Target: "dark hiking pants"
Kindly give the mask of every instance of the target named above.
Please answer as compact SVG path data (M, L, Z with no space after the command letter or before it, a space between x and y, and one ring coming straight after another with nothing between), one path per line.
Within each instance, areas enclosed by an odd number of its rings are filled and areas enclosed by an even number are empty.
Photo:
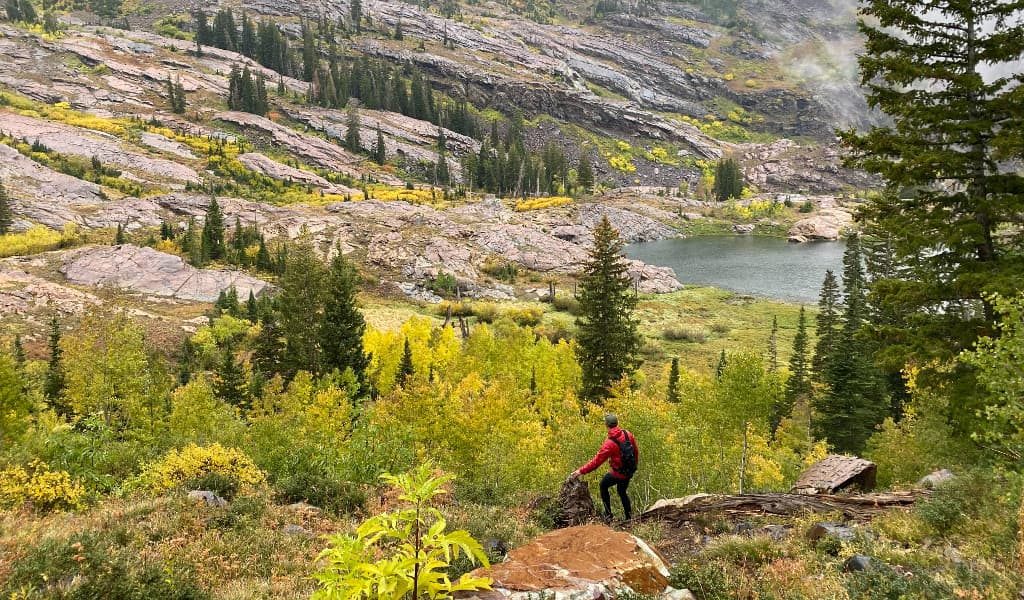
M630 479L623 479L607 473L600 482L600 493L604 508L604 513L606 518L610 519L612 515L610 501L610 495L609 491L611 487L615 486L622 504L626 521L630 519L632 514L631 503L627 493Z

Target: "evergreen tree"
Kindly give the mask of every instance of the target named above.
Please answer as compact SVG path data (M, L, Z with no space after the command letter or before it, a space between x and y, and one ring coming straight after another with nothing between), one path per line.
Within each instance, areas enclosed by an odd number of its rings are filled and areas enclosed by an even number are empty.
M254 292L250 289L249 295L246 304L246 317L251 323L256 324L259 320L258 304L255 297Z
M363 349L363 335L365 331L365 321L357 306L358 274L354 266L344 256L339 247L328 269L322 321L319 330L322 370L326 373L335 370L342 372L350 368L364 390L366 385L365 371L370 362Z
M840 291L838 283L832 271L828 270L825 276L819 298L819 312L816 318L816 330L817 340L813 360L813 370L815 377L818 381L825 381L829 363L835 352L840 325Z
M55 14L52 10L46 10L43 15L43 29L45 33L51 34L55 34L63 30L63 26Z
M311 245L305 241L300 241L289 249L285 262L284 272L280 280L280 292L277 299L278 304L277 319L284 342L282 365L286 375L293 376L297 371L304 370L316 374L321 372L321 360L319 343L326 276L324 266Z
M201 48L204 45L212 45L212 33L210 29L206 13L202 11L198 11L193 14L195 21L195 39L197 46L197 54L202 55Z
M275 314L272 310L269 314L261 316L261 326L253 347L252 363L256 372L266 375L282 372L282 361L285 349L285 343Z
M720 202L724 202L730 199L741 197L745 185L742 171L737 160L732 157L723 157L718 162L716 166L714 184L714 192L716 199Z
M234 51L238 50L238 32L231 8L221 10L215 15L212 27L212 32L211 45L227 50Z
M350 17L352 26L356 33L361 33L362 13L362 5L361 0L350 0Z
M13 222L13 211L11 207L11 200L1 179L0 182L0 235L4 235L10 232Z
M402 22L400 18L396 24L393 35L393 39L397 41L403 41L404 37L402 29Z
M242 19L241 47L240 51L244 56L255 59L258 55L258 41L256 27L247 14L243 14Z
M51 319L50 332L48 343L50 356L43 386L43 392L49 406L62 417L70 417L70 411L64 401L63 397L65 386L65 374L62 360L61 335L61 325L55 314Z
M715 374L717 379L721 379L724 374L725 370L727 366L727 357L725 349L723 349L720 354L715 370Z
M396 385L402 386L415 374L415 370L411 348L407 337L404 341L403 353L396 376Z
M768 372L773 373L778 373L778 327L777 316L773 316L773 320L768 343Z
M850 235L844 255L843 293L845 298L842 326L826 365L824 381L827 385L826 393L816 400L814 418L812 422L815 435L822 438L827 437L836 449L842 452L857 453L863 450L868 438L888 414L889 404L879 371L872 365L870 347L862 334L865 322L864 267L858 236Z
M355 98L349 100L346 111L346 123L345 148L354 153L361 152L360 131L361 127L360 122L360 117L358 109L359 103Z
M27 358L20 334L15 336L12 347L12 355L19 370L21 370L26 366Z
M243 411L250 409L249 390L243 369L236 359L233 347L230 342L223 351L222 359L216 371L216 379L214 383L214 390L216 395L229 404Z
M793 351L790 359L789 368L790 374L786 384L786 397L791 407L799 399L808 397L811 392L810 367L808 353L808 337L805 308L801 306L796 334L793 343Z
M258 271L269 273L273 273L275 269L269 250L266 245L265 238L261 235L259 239L259 245L256 257L255 265Z
M623 245L618 233L605 216L594 230L594 244L582 272L580 282L580 316L578 324L577 353L582 370L582 398L602 403L614 383L632 374L639 365L638 355L641 339L632 313L636 303L626 265L621 256Z
M589 193L593 190L594 184L594 172L588 154L584 152L581 155L577 169L577 182L579 186L585 193Z
M320 60L313 31L308 22L304 22L302 31L303 35L303 77L305 81L312 81L314 75L319 68Z
M207 209L200 242L202 261L224 259L226 252L224 237L224 226L223 215L219 207L216 197L212 197Z
M810 399L812 390L810 376L808 349L808 338L805 308L801 306L796 333L793 344L793 350L789 364L790 374L786 381L785 392L782 398L771 407L770 424L771 432L774 436L782 420L790 416L797 401Z
M118 16L121 10L122 0L89 0L89 6L92 11L99 16L108 19L113 19ZM23 4L27 3L27 0L22 0Z
M21 4L21 0L6 0L5 4L5 8L7 19L12 22L17 22L22 20L22 16L20 4Z
M859 62L869 104L891 117L891 124L860 132L849 130L840 135L853 154L851 164L883 177L891 193L870 201L863 215L875 231L889 238L895 269L871 283L872 298L890 313L905 316L900 322L873 329L888 370L898 370L910 359L923 367L919 382L936 376L958 387L946 392L957 400L955 422L964 427L978 414L976 386L964 368L946 369L949 360L972 346L980 333L993 331L996 320L988 295L996 291L1009 296L1024 288L1020 258L1024 232L1019 225L1024 209L1024 174L1005 167L1009 152L1020 156L1021 106L1020 69L1006 69L1024 53L1024 5L997 0L932 3L921 0L867 0L860 27L867 41Z
M667 391L667 398L668 402L677 404L681 401L680 382L680 366L678 357L674 357L672 360L670 370Z
M384 165L386 161L386 148L382 131L378 122L376 146L374 150L374 161L380 165Z
M114 245L124 245L126 242L124 227L119 223L116 229L114 241Z

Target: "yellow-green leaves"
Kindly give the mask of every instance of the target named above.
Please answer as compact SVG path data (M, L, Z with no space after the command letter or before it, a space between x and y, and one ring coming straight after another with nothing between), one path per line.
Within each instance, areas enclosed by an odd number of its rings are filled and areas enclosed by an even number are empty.
M488 565L487 557L481 545L465 531L446 532L447 522L430 504L433 499L447 493L445 486L454 477L436 473L434 465L424 464L409 472L398 475L385 474L381 479L399 489L399 500L409 503L407 507L372 517L359 526L354 535L342 534L328 537L330 546L319 555L325 568L314 576L321 586L313 596L314 600L357 600L372 598L398 600L409 596L439 600L450 598L454 592L489 589L490 579L465 575L453 582L446 572L453 560L464 556L474 563Z

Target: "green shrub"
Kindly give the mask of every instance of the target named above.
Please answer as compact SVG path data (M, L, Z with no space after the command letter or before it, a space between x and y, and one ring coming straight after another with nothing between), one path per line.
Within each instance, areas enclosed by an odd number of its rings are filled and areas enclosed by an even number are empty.
M850 574L847 579L847 589L851 600L901 600L913 598L951 598L955 597L952 589L946 584L933 577L928 572L921 570L901 573L884 564L873 564L868 569Z
M281 476L274 483L277 499L282 502L291 503L303 501L335 514L350 514L363 509L367 496L357 484L342 479L339 475L331 473L325 468L317 466L309 461L302 461L296 469Z
M980 516L991 499L993 482L989 478L978 472L970 472L954 478L938 486L929 498L917 506L917 515L937 534L941 536L949 535L961 525Z
M698 600L730 600L732 596L725 571L721 566L703 561L695 558L692 562L683 561L678 563L671 569L669 583L677 589L689 589Z
M63 600L88 600L100 598L107 600L201 600L211 597L198 586L191 574L181 568L167 569L152 563L137 555L123 552L122 543L127 534L122 528L101 535L93 532L77 534L67 539L46 538L13 560L6 581L0 585L0 597L26 599L59 598Z
M223 511L215 512L210 520L210 525L221 529L247 529L258 525L261 518L266 514L268 504L266 496L255 494L235 498Z
M680 327L669 327L663 330L663 339L670 341L683 341L693 343L705 343L710 336L709 331L701 327L682 326Z
M724 335L728 334L731 330L730 326L724 323L716 322L711 325L710 328L713 333L717 335Z
M579 301L575 298L571 296L557 296L557 294L552 303L553 307L557 310L562 312L566 312L573 315L578 315L580 306Z
M806 200L808 201L803 202L799 208L799 212L804 214L813 212L814 208L814 204L810 200Z
M526 327L532 327L540 324L543 318L544 312L544 308L537 306L525 306L510 308L502 315L508 318L518 325Z
M767 536L760 536L749 538L729 536L717 540L703 552L709 558L723 560L741 567L758 567L771 562L783 555L782 550L776 542Z
M427 284L427 288L436 294L445 297L454 296L458 287L458 283L455 276L441 271L432 279Z
M470 307L470 313L483 323L492 323L498 319L500 312L498 305L491 302L475 302Z

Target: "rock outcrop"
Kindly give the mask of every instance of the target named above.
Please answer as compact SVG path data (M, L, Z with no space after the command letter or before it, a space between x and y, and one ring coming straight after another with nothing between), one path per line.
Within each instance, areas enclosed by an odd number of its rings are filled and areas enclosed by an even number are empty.
M630 534L599 525L586 525L551 531L510 552L504 562L474 571L472 575L492 578L493 590L468 594L461 597L485 600L526 600L544 595L558 599L579 598L608 598L627 590L639 594L656 596L672 591L668 584L669 571L666 561L644 541Z
M167 159L151 157L129 148L117 138L106 133L75 127L7 111L0 110L0 129L11 136L33 142L37 141L56 152L89 160L95 158L105 165L114 166L142 179L157 182L170 181L182 183L200 183L201 179L196 171L190 167Z
M89 247L66 255L61 271L70 283L94 286L108 286L141 293L204 302L214 302L221 292L234 286L240 297L245 298L251 292L258 295L269 287L268 283L239 272L208 269L197 269L189 265L180 257L160 252L150 248L123 245L111 247Z
M853 225L853 216L847 211L836 208L827 208L812 216L800 220L791 227L788 233L790 241L794 242L817 241L834 241L839 239L846 229Z
M303 184L317 188L328 194L351 195L361 194L359 190L331 183L319 175L280 163L260 153L250 152L238 156L239 162L248 169L280 181Z
M7 259L0 262L0 315L8 316L57 311L63 314L78 314L91 307L100 306L101 300L94 295L57 283L52 282L30 273L20 266L18 259Z

